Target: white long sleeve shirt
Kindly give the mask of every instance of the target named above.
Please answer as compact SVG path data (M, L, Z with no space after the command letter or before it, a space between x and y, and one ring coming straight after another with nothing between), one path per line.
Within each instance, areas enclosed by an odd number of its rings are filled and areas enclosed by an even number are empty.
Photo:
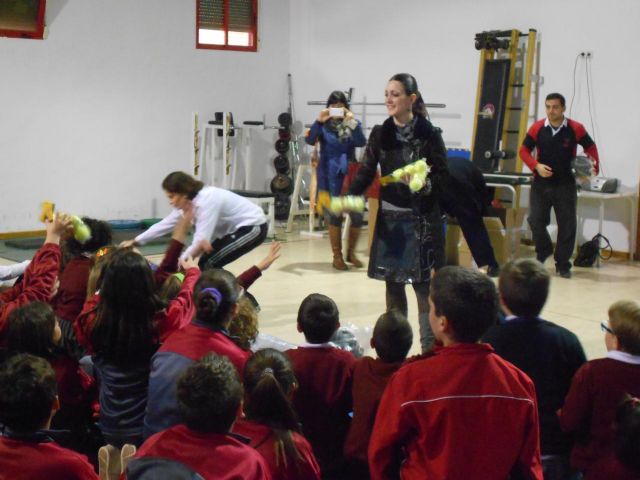
M205 239L212 243L216 240L236 231L241 227L262 225L267 221L262 208L243 197L227 190L210 186L204 186L193 200L195 230L192 243L182 254L182 258L189 256L195 250L195 246ZM141 245L171 232L182 216L183 212L179 209L174 209L169 215L136 237L135 241Z

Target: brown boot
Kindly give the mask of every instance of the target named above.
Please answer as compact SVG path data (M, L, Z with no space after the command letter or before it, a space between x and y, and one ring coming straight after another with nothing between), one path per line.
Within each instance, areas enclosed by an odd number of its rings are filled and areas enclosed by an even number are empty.
M329 236L333 254L333 268L340 270L349 270L343 259L342 251L341 229L339 226L329 225Z
M355 254L355 250L360 233L360 227L352 227L349 231L348 243L347 250L347 254L346 261L354 265L355 267L360 268L365 265L357 258Z

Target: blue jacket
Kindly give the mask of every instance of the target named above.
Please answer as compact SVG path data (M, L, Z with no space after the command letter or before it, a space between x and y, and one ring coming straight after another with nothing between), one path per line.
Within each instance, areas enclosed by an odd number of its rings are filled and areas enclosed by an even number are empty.
M353 131L350 139L343 142L337 137L336 133L330 130L325 124L321 123L316 120L311 127L309 132L305 140L307 144L314 145L318 140L320 143L320 160L317 169L317 174L318 190L328 191L332 197L340 195L344 178L347 172L349 161L355 161L355 148L364 146L366 142L360 122L357 122L357 126Z

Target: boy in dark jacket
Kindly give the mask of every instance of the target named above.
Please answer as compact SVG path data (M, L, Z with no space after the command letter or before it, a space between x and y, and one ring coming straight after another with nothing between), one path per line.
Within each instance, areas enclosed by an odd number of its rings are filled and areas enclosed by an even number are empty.
M483 340L492 345L496 353L522 370L532 379L536 387L540 425L542 465L546 479L563 479L569 475L569 456L572 445L572 437L562 432L556 412L562 405L575 373L586 360L584 351L576 335L562 327L538 317L548 297L550 275L542 264L534 259L519 259L504 266L499 279L499 289L501 304L506 316L505 322L493 327L484 335Z

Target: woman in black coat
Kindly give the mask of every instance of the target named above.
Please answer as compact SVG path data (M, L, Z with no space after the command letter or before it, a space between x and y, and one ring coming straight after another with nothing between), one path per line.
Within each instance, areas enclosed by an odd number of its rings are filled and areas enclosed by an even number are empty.
M368 273L369 277L385 281L387 310L396 309L407 315L407 301L404 284L411 283L417 296L421 343L423 351L429 348L433 338L428 319L428 296L431 271L444 265L444 229L438 200L439 192L447 177L446 150L440 132L426 118L426 109L414 77L408 73L395 74L389 81L385 90L385 102L390 117L381 125L374 127L368 140L363 164L349 190L349 195L361 195L372 181L379 165L382 177L419 159L425 159L430 168L426 184L418 191L412 193L406 181L387 184L381 188L380 205L371 251Z

